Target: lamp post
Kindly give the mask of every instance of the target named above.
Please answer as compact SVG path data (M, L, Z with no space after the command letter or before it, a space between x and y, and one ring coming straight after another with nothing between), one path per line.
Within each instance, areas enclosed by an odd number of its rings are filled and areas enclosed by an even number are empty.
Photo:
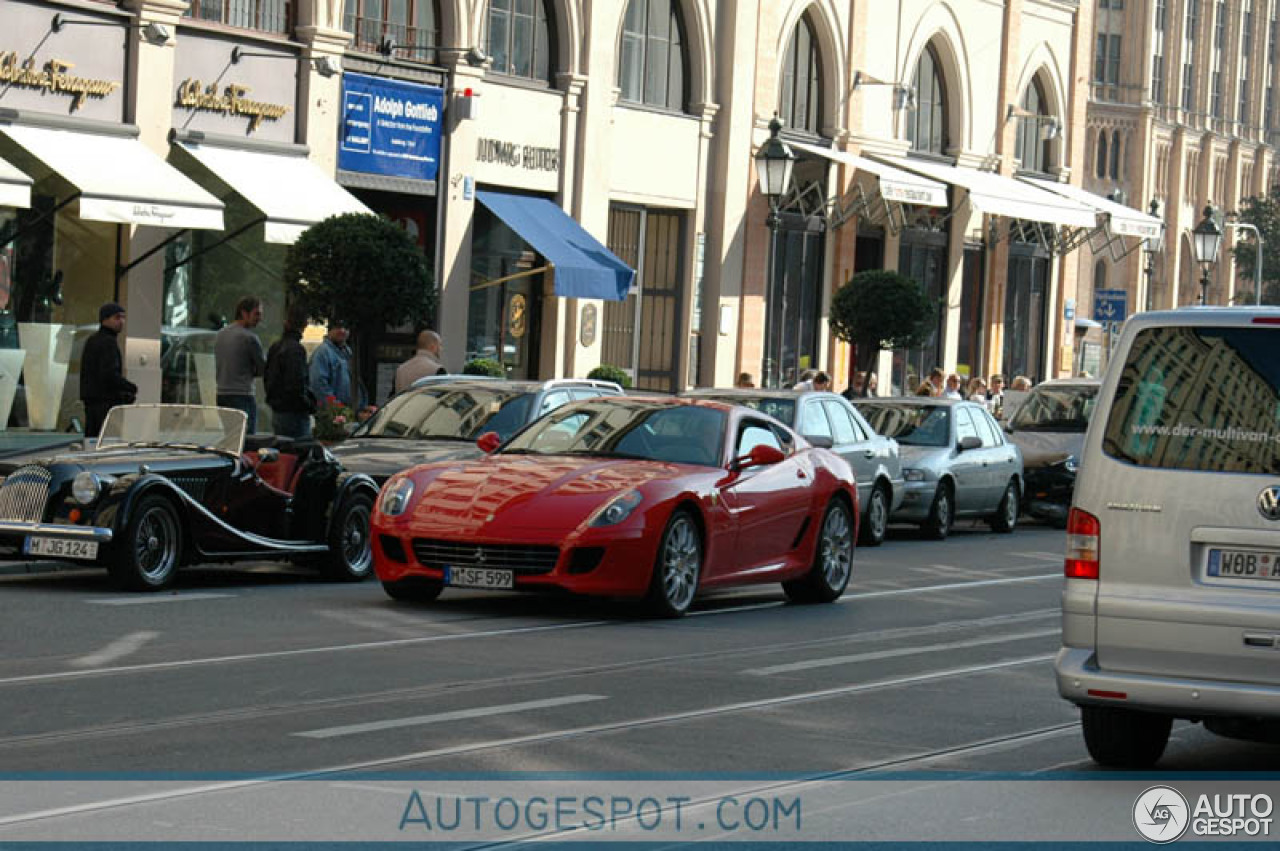
M770 210L766 223L770 230L770 242L767 279L767 293L772 299L774 286L777 235L779 224L778 208L780 199L789 187L796 157L789 145L779 138L782 123L776 114L769 124L770 136L754 156L760 192L768 198ZM773 364L765 364L764 380L768 381ZM772 340L774 335L768 335L767 339Z
M1154 262L1155 256L1163 250L1164 234L1164 226L1162 221L1160 235L1144 239L1144 251L1146 255L1146 265L1144 271L1146 282L1145 309L1148 311L1152 310L1153 298ZM1149 213L1152 217L1160 218L1160 205L1158 200L1153 198L1149 205Z
M1202 265L1200 305L1207 305L1207 294L1211 282L1209 269L1217 261L1223 237L1221 229L1215 220L1213 207L1207 204L1204 210L1202 219L1193 230L1193 247L1196 261Z

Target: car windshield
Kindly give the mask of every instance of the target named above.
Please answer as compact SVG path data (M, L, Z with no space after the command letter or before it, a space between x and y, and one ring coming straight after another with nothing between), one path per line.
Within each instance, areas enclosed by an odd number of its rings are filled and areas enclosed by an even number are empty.
M948 446L950 438L950 408L945 406L881 403L855 405L878 434L896 439L900 444L914 446Z
M524 389L489 387L464 387L443 384L421 387L393 398L357 434L362 437L424 439L450 439L472 441L488 431L496 432L504 440L520 429L528 420L534 394Z
M108 414L99 436L96 448L100 450L128 445L139 446L175 446L216 450L239 455L242 449L247 418L243 412L233 409L204 406L169 404L144 404L113 407Z
M517 436L501 449L501 453L549 455L586 455L650 460L719 467L726 420L724 411L693 405L659 405L633 399L603 398L566 406L545 417Z
M795 415L796 403L795 398L781 398L764 395L754 396L738 394L698 394L697 398L716 400L728 404L738 404L757 410L786 424L793 424Z
M1084 432L1092 415L1098 391L1098 385L1037 386L1018 408L1010 424L1013 430L1063 432Z

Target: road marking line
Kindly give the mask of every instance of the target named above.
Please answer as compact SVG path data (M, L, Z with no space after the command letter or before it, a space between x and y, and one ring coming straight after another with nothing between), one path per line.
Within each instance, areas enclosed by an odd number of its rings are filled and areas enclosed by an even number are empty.
M1049 579L1062 579L1062 573L1052 573L1029 576L943 584L910 588L877 591L843 595L837 602L846 602L877 597L896 596L950 590L1042 581Z
M1012 552L1008 554L1045 561L1060 562L1064 559L1063 553L1054 553L1042 551L1033 551L1031 552Z
M238 595L225 593L203 592L142 596L134 596L115 598L91 599L82 601L89 604L113 606L124 606L179 602L214 599L232 598Z
M579 694L524 702L467 709L424 715L311 730L291 734L295 736L317 739L322 739L451 721L484 717L599 701L608 699L605 695Z
M981 638L960 642L951 642L895 649L806 660L799 662L742 670L741 674L764 676L870 661L1005 643L1017 640L1060 635L1060 628L1046 629Z
M87 668L105 665L116 660L135 653L147 643L159 636L159 632L149 631L137 631L121 637L109 643L99 650L71 661L71 666L79 668Z

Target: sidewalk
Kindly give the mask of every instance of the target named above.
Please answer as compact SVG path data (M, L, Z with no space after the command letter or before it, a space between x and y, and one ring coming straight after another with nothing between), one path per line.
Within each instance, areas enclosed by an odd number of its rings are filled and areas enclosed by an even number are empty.
M90 564L49 561L21 562L0 561L0 576L44 574L65 571L85 569L94 566Z

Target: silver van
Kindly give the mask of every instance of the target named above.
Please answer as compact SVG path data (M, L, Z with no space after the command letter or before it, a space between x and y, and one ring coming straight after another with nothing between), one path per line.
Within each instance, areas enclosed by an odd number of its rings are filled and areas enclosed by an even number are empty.
M1139 314L1128 321L1105 376L1084 444L1067 530L1062 642L1055 666L1059 694L1081 707L1085 742L1095 762L1129 769L1151 767L1163 754L1174 718L1202 722L1213 732L1236 737L1274 740L1280 719L1280 308L1197 308Z

